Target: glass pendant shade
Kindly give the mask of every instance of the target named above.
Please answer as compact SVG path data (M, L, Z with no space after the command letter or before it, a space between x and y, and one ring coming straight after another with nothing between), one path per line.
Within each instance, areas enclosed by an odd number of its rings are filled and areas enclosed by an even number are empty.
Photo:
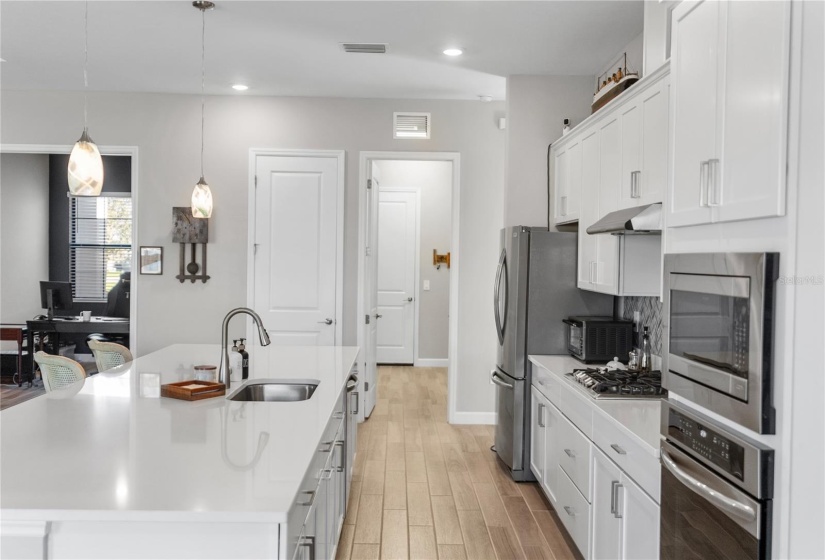
M192 214L194 218L210 218L212 213L213 207L212 193L209 186L202 176L194 188L192 195L191 204Z
M98 148L89 136L85 127L83 133L72 149L68 165L68 185L70 194L77 196L99 196L103 187L104 173L102 159Z

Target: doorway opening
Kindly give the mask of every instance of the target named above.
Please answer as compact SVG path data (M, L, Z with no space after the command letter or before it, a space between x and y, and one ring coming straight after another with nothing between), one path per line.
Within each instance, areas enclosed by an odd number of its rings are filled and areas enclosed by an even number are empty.
M459 154L454 153L392 152L361 152L359 195L358 342L360 349L359 368L363 373L361 418L369 417L376 403L379 365L402 365L418 367L446 367L448 382L448 419L453 417L455 397L458 261ZM434 255L450 255L449 264L442 259L435 263Z
M74 316L88 310L93 317L88 329L56 330L53 334L60 339L60 352L88 364L93 364L91 353L86 346L86 336L92 332L100 332L129 346L134 354L138 348L138 273L139 269L138 232L138 147L100 146L106 178L101 195L97 197L67 197L66 168L72 145L33 145L5 144L0 147L5 175L13 172L14 180L3 180L3 214L14 219L3 221L3 313L2 322L24 325L43 314L40 281L67 282L71 285L72 306L54 314ZM36 329L29 329L28 355L18 382L31 379L33 350L31 332ZM96 316L128 318L122 321L98 322Z

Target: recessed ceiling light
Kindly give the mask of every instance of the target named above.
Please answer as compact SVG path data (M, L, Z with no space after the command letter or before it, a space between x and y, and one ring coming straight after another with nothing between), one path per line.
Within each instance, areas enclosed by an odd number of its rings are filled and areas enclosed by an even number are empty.
M248 90L248 86L246 85L240 84L236 84L232 86L233 89L237 91L244 91Z
M459 56L463 54L463 50L459 48L448 48L443 51L445 55L453 57Z

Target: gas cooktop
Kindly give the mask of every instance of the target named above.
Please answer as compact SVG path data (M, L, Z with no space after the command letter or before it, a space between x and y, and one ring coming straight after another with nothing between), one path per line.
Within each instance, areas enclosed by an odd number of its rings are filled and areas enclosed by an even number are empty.
M667 395L667 391L661 387L661 371L655 371L646 373L632 372L617 370L608 370L604 368L588 368L584 369L577 369L565 375L582 388L595 399L608 398L662 398Z

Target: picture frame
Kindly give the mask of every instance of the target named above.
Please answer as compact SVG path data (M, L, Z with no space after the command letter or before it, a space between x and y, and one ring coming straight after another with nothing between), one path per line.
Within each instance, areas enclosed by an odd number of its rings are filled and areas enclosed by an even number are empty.
M140 275L162 275L163 271L163 247L157 246L140 246Z

